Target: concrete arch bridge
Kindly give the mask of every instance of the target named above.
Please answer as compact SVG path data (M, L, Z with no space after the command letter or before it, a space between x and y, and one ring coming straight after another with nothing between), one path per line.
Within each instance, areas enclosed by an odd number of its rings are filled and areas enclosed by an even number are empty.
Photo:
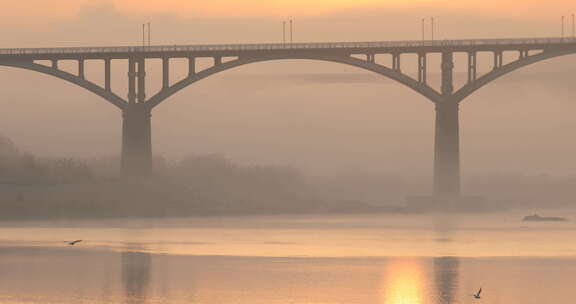
M92 47L0 49L0 66L5 66L30 70L53 76L77 85L101 97L123 113L122 162L123 173L130 176L148 175L152 169L151 112L165 100L187 87L212 75L237 67L253 63L277 60L296 59L327 61L353 66L376 73L396 81L417 92L434 104L436 113L434 172L434 196L439 197L460 197L459 104L468 96L492 81L522 67L555 57L576 53L576 38L526 38L522 39L497 39L418 41L394 41L327 43L259 44L152 46L130 47ZM146 96L146 65L148 59L162 59L162 89L153 96ZM113 61L128 61L128 93L125 98L113 92L111 74ZM454 56L460 53L467 54L467 83L456 91L454 85ZM104 84L99 85L86 79L84 71L85 62L89 60L98 60L103 64ZM441 87L435 90L428 82L429 69L428 58L435 53L440 55ZM188 61L188 76L171 84L170 77L170 60L183 58ZM480 76L477 70L477 58L479 53L489 53L493 60L492 69ZM406 55L417 55L409 57L417 60L417 77L410 76L402 70L402 59ZM75 74L59 69L59 62L65 60L76 60L79 68ZM212 58L213 65L198 72L196 64L199 58ZM388 55L392 59L390 65L384 65L375 59L380 55ZM504 53L514 53L514 61L504 62Z

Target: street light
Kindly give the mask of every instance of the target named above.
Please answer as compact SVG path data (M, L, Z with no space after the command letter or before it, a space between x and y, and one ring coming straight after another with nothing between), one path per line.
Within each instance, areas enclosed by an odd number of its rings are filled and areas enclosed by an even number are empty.
M431 40L434 41L434 17L431 17Z
M292 46L293 42L293 21L294 20L290 19L290 43Z
M282 38L283 47L285 47L286 43L286 21L283 21L283 40Z
M422 40L424 43L425 39L425 20L423 17L421 20L422 36Z
M149 22L147 23L148 29L148 45L150 48L151 44L151 32L150 27L151 29L151 23Z
M437 40L441 40L440 29L439 17L436 17L435 19L436 23L436 27L435 25L436 31L437 36L436 34L436 36Z
M564 28L565 20L565 16L562 16L561 20L561 24L562 28L561 29L561 37L563 40L564 36Z
M574 19L574 14L572 14L572 38L576 38L576 23Z

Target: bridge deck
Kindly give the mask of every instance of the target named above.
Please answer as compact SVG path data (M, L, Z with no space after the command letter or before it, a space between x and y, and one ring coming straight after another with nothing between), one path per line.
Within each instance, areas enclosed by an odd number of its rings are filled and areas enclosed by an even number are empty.
M443 48L502 46L510 47L521 46L536 47L550 45L576 44L576 38L559 38L531 38L509 39L476 39L464 40L404 41L347 42L313 43L302 43L284 44L280 43L268 44L234 44L200 45L143 46L90 47L35 48L8 48L0 49L0 55L32 55L89 54L106 53L110 54L119 53L135 53L184 52L219 52L224 51L228 52L286 50L295 49L299 50L330 49L370 49Z

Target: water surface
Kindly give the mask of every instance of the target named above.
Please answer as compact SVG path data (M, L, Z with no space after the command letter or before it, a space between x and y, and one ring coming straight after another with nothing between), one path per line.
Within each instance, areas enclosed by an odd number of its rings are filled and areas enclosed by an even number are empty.
M0 229L0 303L203 303L207 304L234 303L316 303L320 304L353 303L363 304L488 303L572 303L573 283L576 272L576 224L572 222L556 223L528 223L520 221L523 214L509 213L500 215L452 216L379 215L369 216L303 217L190 218L171 220L131 220L64 222L5 223ZM484 288L483 300L477 301L471 296L480 287ZM78 239L86 240L78 246L67 246L64 241ZM569 216L575 213L562 211L560 215Z

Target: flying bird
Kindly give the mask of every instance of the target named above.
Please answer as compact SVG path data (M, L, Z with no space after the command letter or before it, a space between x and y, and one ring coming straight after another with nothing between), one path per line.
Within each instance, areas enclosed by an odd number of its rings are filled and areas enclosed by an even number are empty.
M481 295L482 289L481 287L477 293L473 295L475 297L473 298L480 299L481 299Z
M69 242L68 241L68 245L73 246L77 244L78 243L82 242L82 240L77 240Z

